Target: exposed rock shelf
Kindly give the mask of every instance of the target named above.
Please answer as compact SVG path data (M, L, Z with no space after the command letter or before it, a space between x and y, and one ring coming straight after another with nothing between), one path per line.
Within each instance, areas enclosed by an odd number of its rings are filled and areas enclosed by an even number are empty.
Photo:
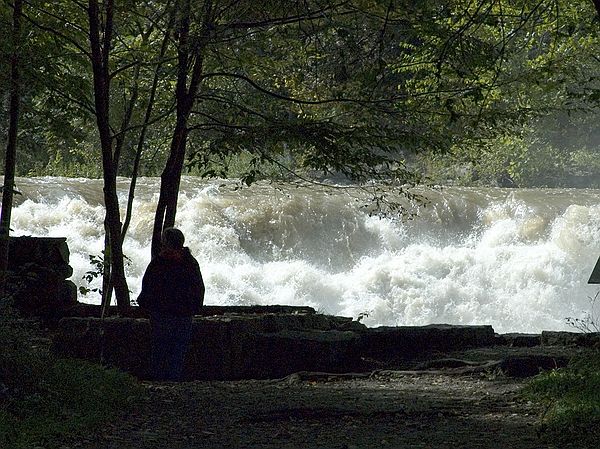
M449 354L494 347L510 348L505 337L495 335L491 326L463 326L441 325L368 328L351 319L310 313L265 313L261 314L230 314L194 318L192 345L186 360L185 377L189 380L225 380L281 378L296 372L361 373L385 369L441 369L461 372L499 369L510 375L525 376L536 374L539 370L563 366L568 362L567 351L556 353L546 351L506 354L500 358L492 355L481 360L467 361L445 357ZM101 361L129 372L141 378L147 378L150 353L150 327L147 318L92 318L70 317L61 319L54 335L53 348L58 355ZM417 366L425 360L433 361L429 367ZM521 348L531 348L529 342Z

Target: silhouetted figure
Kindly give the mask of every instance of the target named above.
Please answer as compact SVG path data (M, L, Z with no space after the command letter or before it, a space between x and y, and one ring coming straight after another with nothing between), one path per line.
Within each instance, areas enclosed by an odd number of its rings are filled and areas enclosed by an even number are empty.
M190 343L192 330L192 317L199 312L204 300L205 288L198 263L184 244L184 235L179 229L168 228L163 231L161 243L162 247L160 254L151 261L147 268L142 281L142 290L137 301L140 307L149 311L152 331L151 373L154 380L163 380L176 381L181 379L184 359Z

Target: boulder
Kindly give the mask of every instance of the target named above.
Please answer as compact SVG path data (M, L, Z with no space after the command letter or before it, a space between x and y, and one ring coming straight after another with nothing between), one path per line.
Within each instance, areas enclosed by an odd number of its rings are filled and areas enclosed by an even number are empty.
M21 237L10 237L9 250L9 270L16 271L21 267L29 263L33 263L39 266L50 268L60 277L64 280L72 276L73 270L69 263L69 258L70 254L68 246L64 237L57 238L49 237L36 237L25 236Z
M429 352L460 350L470 347L493 346L496 340L491 326L461 326L435 325L420 327L408 327L347 330L343 327L348 321L315 314L292 314L242 315L234 314L194 318L192 341L185 363L184 375L187 380L225 380L281 378L297 372L347 373L368 371L372 360L391 360L395 358L421 357ZM149 320L136 318L110 318L104 319L71 317L61 319L53 340L53 351L62 356L82 358L111 365L147 379L151 349ZM508 376L521 377L536 375L541 371L565 366L568 358L544 355L509 356L493 364ZM492 369L491 365L452 359L429 362L427 369L483 370Z
M35 263L28 263L21 266L13 274L14 283L11 289L14 306L22 313L27 316L39 316L45 318L52 318L56 315L60 315L63 311L77 304L77 289L74 283L63 278L61 274L48 267L42 266Z
M73 271L69 263L69 250L65 238L11 237L9 241L9 267L10 275L7 282L8 290L13 298L15 307L27 316L40 316L44 318L52 318L56 315L61 316L61 311L73 306L77 300L77 290L75 284L67 279L72 275Z
M356 333L351 331L323 330L285 330L276 333L266 334L258 334L253 336L250 347L252 353L251 364L245 367L245 377L256 378L280 378L301 371L311 371L335 373L354 372L364 371L365 367L362 362L358 343L360 338Z
M344 331L304 330L283 330L272 333L250 332L239 326L240 322L232 321L227 324L216 321L199 320L195 322L192 345L186 361L185 378L190 379L215 379L224 380L280 378L298 371L315 371L344 372L351 367L356 368L361 364L357 343L358 336L352 332Z
M83 318L73 317L60 320L52 341L52 349L54 353L62 357L80 358L116 367L142 378L147 377L149 368L148 364L150 357L150 325L148 320L125 318L107 318L103 320L96 318Z

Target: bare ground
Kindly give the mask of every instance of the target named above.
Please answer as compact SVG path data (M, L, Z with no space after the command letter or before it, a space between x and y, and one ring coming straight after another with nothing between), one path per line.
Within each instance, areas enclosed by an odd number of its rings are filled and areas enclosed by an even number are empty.
M521 397L520 391L527 381L522 379L512 379L493 372L461 374L440 370L424 372L404 371L378 371L369 376L344 377L307 373L276 380L254 380L227 382L145 383L148 395L144 403L129 416L74 446L85 449L126 449L259 448L272 449L311 448L344 449L406 448L535 449L556 447L539 439L538 432L541 410ZM461 354L475 360L493 355L489 351Z

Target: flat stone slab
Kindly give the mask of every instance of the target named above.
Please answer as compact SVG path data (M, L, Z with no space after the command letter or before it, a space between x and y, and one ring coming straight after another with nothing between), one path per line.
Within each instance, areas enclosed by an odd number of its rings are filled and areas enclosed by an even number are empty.
M541 334L512 333L508 333L506 334L502 334L497 337L499 343L507 346L514 347L532 347L541 345Z
M409 357L431 351L448 351L465 348L491 346L495 344L495 334L492 326L487 325L475 326L467 326L440 324L431 324L433 325L421 326L382 327L373 328L362 334L361 342L362 346L362 353L368 357L384 360L396 357Z
M554 346L568 346L591 347L600 347L600 333L582 333L558 331L543 331L541 335L541 341L543 345Z
M232 306L204 305L198 315L208 317L213 316L239 314L239 315L258 314L285 314L316 315L316 311L313 307L305 306L268 305ZM64 316L75 317L80 317L99 318L101 313L101 306L99 305L79 302L72 307L64 312ZM136 306L131 306L124 317L131 318L149 318L148 314L142 309ZM119 313L116 306L110 306L107 315L109 317L114 317ZM353 320L350 318L334 317L341 320Z

